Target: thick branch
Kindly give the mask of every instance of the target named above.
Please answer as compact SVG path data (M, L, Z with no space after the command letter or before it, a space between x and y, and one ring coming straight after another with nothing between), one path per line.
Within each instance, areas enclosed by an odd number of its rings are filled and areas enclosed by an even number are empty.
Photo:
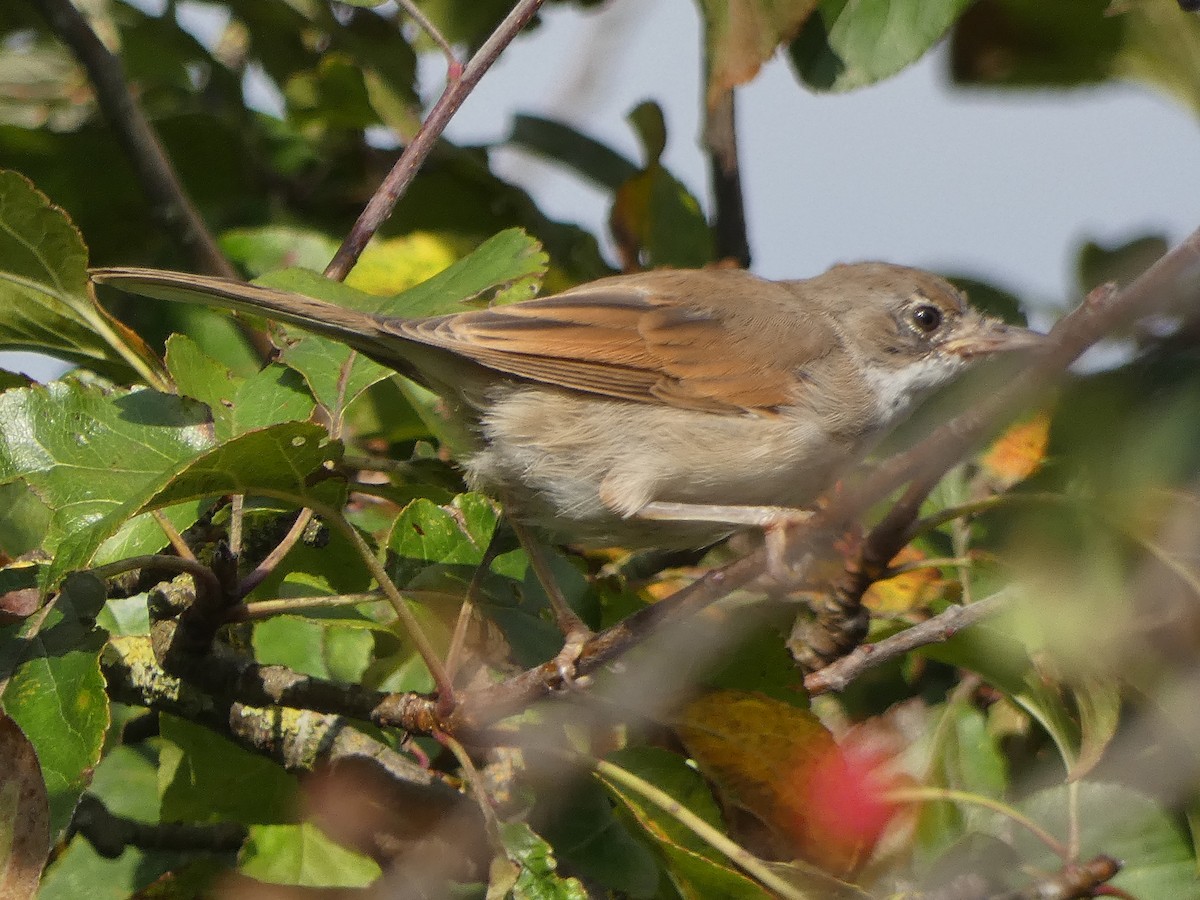
M120 60L105 47L82 14L70 0L32 0L57 36L68 46L85 69L95 89L97 101L115 135L131 162L154 215L190 257L196 269L204 273L232 278L238 275L222 254L180 181L157 135L131 93Z
M342 281L356 263L364 248L390 214L428 156L447 125L482 77L504 49L533 17L544 0L519 0L510 13L464 67L460 76L454 79L452 70L445 90L428 115L415 137L405 148L391 171L370 200L325 271L325 277Z
M302 676L280 667L267 667L210 657L198 662L185 680L160 668L147 637L113 637L100 659L110 695L117 701L179 716L223 735L249 751L268 757L292 770L310 770L321 761L366 756L382 766L396 781L457 795L426 770L377 741L348 726L342 715L371 720L370 691L356 687L335 685ZM376 724L403 726L398 718L381 715ZM206 670L210 672L199 685L190 677ZM389 694L373 707L387 711ZM312 711L333 708L339 713Z

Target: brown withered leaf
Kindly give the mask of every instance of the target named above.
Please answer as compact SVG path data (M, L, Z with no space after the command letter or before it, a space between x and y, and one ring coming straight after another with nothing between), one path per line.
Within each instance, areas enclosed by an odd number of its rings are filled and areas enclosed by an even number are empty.
M752 79L780 45L792 41L817 5L816 0L698 0L705 22L709 66L707 100L710 109L715 108L723 95L731 89Z
M776 847L782 856L803 858L840 877L853 873L867 860L894 809L881 795L887 786L876 775L874 761L843 752L820 721L810 712L762 694L727 690L708 693L689 704L676 727L686 748L704 774L713 782L726 804L750 814L771 832Z
M22 900L36 895L42 870L49 852L49 805L46 787L34 748L14 720L0 713L0 760L5 760L0 772L0 851L6 851L0 858L0 896L8 900Z

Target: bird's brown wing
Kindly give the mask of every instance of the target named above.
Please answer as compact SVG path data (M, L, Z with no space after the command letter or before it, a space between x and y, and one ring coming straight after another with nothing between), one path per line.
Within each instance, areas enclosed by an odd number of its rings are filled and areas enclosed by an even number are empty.
M794 399L801 370L837 342L828 324L811 311L803 310L794 294L742 271L664 271L605 279L558 295L508 306L428 319L392 322L399 333L413 340L444 349L505 374L602 396L721 412L751 411L766 414Z

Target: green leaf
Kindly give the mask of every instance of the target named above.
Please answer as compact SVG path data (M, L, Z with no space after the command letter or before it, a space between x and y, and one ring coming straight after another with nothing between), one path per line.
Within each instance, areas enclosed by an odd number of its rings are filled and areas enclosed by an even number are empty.
M909 763L914 770L926 772L929 785L1000 799L1004 797L1009 785L1006 761L993 736L989 733L984 715L965 701L951 701L932 713L941 715L935 726L926 728L910 754L917 757ZM966 823L979 821L987 813L979 807L942 802L929 802L921 806L917 825L918 847L924 857L932 858L945 851L961 837Z
M202 498L233 494L267 496L289 500L299 506L314 504L340 506L345 486L333 479L309 486L308 479L341 456L341 445L330 441L324 428L308 423L287 423L244 434L201 455L180 461L140 488L121 505L78 529L61 542L43 583L51 585L68 572L88 566L98 547L128 519L147 511Z
M218 242L223 253L254 278L277 269L293 267L321 271L336 252L338 244L334 239L320 232L288 225L268 225L263 227L232 229L223 233Z
M103 565L136 556L160 552L166 545L168 540L158 520L150 514L142 514L129 520L101 544L93 558L93 565ZM180 534L194 525L211 505L210 501L204 500L185 503L158 511Z
M659 165L655 165L623 184L616 194L610 222L614 234L629 265L644 268L668 267L698 268L712 262L714 251L711 233L698 202L685 186Z
M167 820L206 822L233 821L249 824L274 824L288 821L293 817L297 780L275 762L247 751L219 735L194 723L164 714L160 719L163 742L157 779L162 819Z
M544 800L549 820L538 815L539 831L555 849L558 856L568 868L585 879L634 898L647 898L655 896L659 887L660 867L656 859L643 842L633 836L614 812L613 805L605 790L596 780L587 780L571 786L569 795L565 797L559 792Z
M627 119L634 129L642 145L645 158L645 169L660 162L667 143L667 132L664 114L658 103L647 101L640 104L629 113Z
M500 305L530 298L535 295L547 270L548 258L540 243L519 228L511 228L496 234L481 244L470 254L429 279L392 297L381 313L409 317L424 317L461 311L464 304L489 300L492 305Z
M222 441L247 432L282 422L307 420L311 415L316 405L295 371L284 366L271 364L246 379L236 376L219 362L206 355L189 337L174 334L167 342L167 367L180 393L204 403L211 409L216 439Z
M1065 771L1071 771L1079 759L1080 727L1073 715L1073 710L1058 685L1049 683L1043 673L1034 668L1026 650L1011 636L1016 629L1010 616L1008 627L995 620L975 626L940 645L921 648L921 655L974 671L1009 696L1011 700L1032 716L1054 741L1062 759Z
M721 897L765 900L772 894L736 869L733 864L676 819L627 786L599 775L596 776L644 834L654 851L660 855L676 888L684 898ZM608 760L661 790L716 829L724 831L719 811L710 791L697 771L689 766L684 758L657 748L631 748L609 755Z
M1136 897L1186 897L1195 895L1197 882L1195 860L1187 840L1171 814L1149 796L1120 785L1083 782L1078 785L1078 813L1070 817L1071 796L1069 787L1060 786L1039 792L1020 804L1019 809L1064 841L1075 825L1079 828L1079 858L1084 861L1102 853L1122 861L1123 869L1110 883ZM997 814L993 817L988 831L999 839L1013 843L1023 867L1053 871L1062 864L1041 841Z
M789 49L789 56L797 73L808 86L820 91L846 91L876 83L897 73L921 57L940 40L947 30L970 4L972 0L823 0Z
M15 559L42 545L45 540L53 518L52 511L22 479L0 485L0 551Z
M718 830L724 829L720 811L707 784L697 770L689 765L683 756L657 748L646 747L640 748L630 747L608 755L606 759L668 794L680 804ZM715 859L722 859L711 847L679 822L626 787L596 775L613 797L626 807L644 829L658 841L665 841Z
M360 66L344 54L328 53L321 58L316 68L293 75L284 86L284 93L290 113L301 126L317 125L323 128L361 129L382 123L371 104Z
M1163 235L1147 235L1114 245L1105 246L1089 240L1081 247L1076 265L1077 285L1084 294L1099 285L1108 282L1114 282L1121 287L1126 286L1167 252L1169 243Z
M157 364L152 353L139 338L96 305L89 292L86 270L88 255L78 232L63 211L55 206L26 179L15 172L0 170L0 347L41 352L122 377L132 369L149 382L157 382Z
M388 538L387 547L395 559L390 573L399 585L409 587L428 586L445 577L433 572L431 564L456 572L468 582L481 559L498 521L495 506L485 497L475 494L463 494L455 499L453 512L427 500L419 499L410 504L397 519Z
M312 824L305 823L298 825L257 825L253 827L240 855L239 870L243 875L268 883L314 887L365 887L378 880L382 873L375 861L335 844Z
M192 854L184 852L168 852L129 847L116 859L102 857L83 835L76 835L46 873L39 897L43 900L73 900L83 895L96 900L122 900L146 888L167 872L177 871ZM160 819L157 783L159 741L136 746L117 746L105 755L97 767L89 793L99 798L112 813L146 823L158 823Z
M1013 86L1073 86L1107 80L1117 70L1117 60L1126 38L1129 16L1106 16L1109 0L1081 0L1068 4L1046 4L1031 0L981 0L964 15L954 29L951 45L952 75L959 84L991 84Z
M436 590L462 597L482 559L497 523L495 507L491 500L475 493L459 494L448 507L443 507L421 498L410 503L394 523L387 540L389 573L401 590ZM501 555L492 562L491 573L482 582L481 610L501 629L515 659L522 665L534 665L548 659L561 645L561 634L544 614L548 607L545 595L522 550ZM568 601L578 608L588 592L587 582L565 558L550 548L543 548L554 574ZM434 633L444 631L444 625L436 619L429 624ZM395 681L387 681L389 689L397 689Z
M550 161L568 166L584 177L598 185L613 191L637 173L638 167L632 162L607 146L564 123L531 115L517 115L507 142L519 145L527 150L541 155Z
M278 616L255 625L253 641L256 658L260 663L282 665L300 673L322 678L331 678L347 683L358 683L369 664L374 646L374 638L368 629L337 626L292 616Z
M65 537L72 537L125 504L129 497L155 483L168 470L191 458L213 443L205 407L185 399L148 390L106 392L97 387L69 381L4 392L0 397L0 483L26 483L51 512L50 526L42 547L52 553ZM114 526L102 539L117 531Z
M7 641L0 641L0 679L16 663L1 697L5 711L15 721L36 749L49 799L51 839L56 843L65 831L82 791L87 787L100 755L109 721L109 706L99 662L105 635L90 624L103 602L103 588L91 577L69 580L43 620L33 616Z
M524 822L502 822L499 826L499 835L508 857L519 869L515 882L511 888L511 896L516 900L587 900L588 893L576 878L563 878L556 874L557 864L551 847Z

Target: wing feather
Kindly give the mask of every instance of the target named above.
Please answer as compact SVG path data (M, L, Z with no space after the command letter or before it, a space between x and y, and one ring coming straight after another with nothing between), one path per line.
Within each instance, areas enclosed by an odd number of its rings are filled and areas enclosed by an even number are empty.
M597 395L711 411L769 413L793 400L801 369L830 347L836 337L819 314L797 315L797 295L779 286L734 269L684 272L663 271L606 279L554 296L507 306L421 320L394 320L389 323L408 339L439 347L509 375Z

